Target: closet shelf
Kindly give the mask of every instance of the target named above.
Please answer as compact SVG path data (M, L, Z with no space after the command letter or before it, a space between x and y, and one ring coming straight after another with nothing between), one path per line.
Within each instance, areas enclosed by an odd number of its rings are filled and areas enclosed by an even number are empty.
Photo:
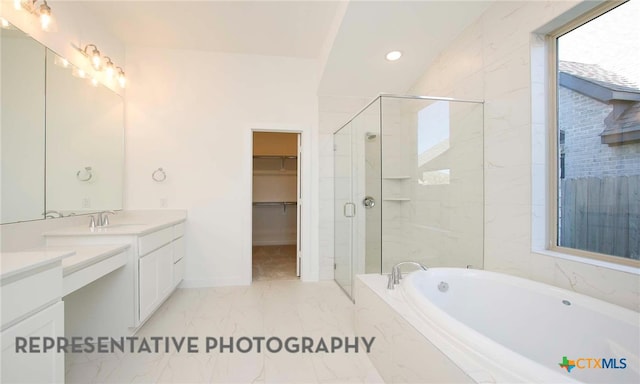
M254 170L253 173L254 176L295 176L297 175L297 171L293 170Z
M282 206L283 212L283 214L286 214L287 208L287 206L296 206L298 202L253 202L253 206Z
M269 206L288 205L297 205L297 202L253 202L253 205L256 206Z
M279 169L283 174L288 171L291 171L286 169L285 164L287 160L296 160L298 156L286 155L254 155L253 158L254 160L259 159L266 159L279 160L280 162L280 167ZM254 171L254 175L256 174Z
M297 156L287 155L254 155L253 158L256 159L297 159Z

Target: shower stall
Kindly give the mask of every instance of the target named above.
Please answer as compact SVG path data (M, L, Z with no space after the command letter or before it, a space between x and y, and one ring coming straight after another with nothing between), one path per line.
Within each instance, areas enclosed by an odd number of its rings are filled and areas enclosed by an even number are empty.
M483 267L484 189L483 118L483 102L419 96L380 95L334 133L334 240L335 280L348 295L352 297L352 283L356 274L369 273L388 273L393 265L401 261L417 261L429 267Z

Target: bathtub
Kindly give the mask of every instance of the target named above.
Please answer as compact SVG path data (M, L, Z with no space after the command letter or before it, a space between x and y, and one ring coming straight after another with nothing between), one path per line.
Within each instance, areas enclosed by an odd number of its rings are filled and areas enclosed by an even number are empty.
M387 290L385 276L362 275L356 287L356 330L360 333L374 332L384 340L382 347L387 356L376 356L375 343L372 360L387 382L471 382L482 383L505 382L533 382L554 383L573 382L596 383L640 383L640 313L572 292L524 279L487 271L452 268L433 268L408 274L395 290ZM402 359L420 360L406 351L407 347L396 348L389 338L395 338L403 344L403 331L392 328L407 322L405 339L419 339L424 343L422 368ZM374 313L383 313L390 308L396 318L387 318L386 323L373 324ZM442 366L446 372L429 372ZM409 376L403 375L402 370L410 370ZM364 302L359 306L358 297ZM433 361L441 361L436 364L428 364Z

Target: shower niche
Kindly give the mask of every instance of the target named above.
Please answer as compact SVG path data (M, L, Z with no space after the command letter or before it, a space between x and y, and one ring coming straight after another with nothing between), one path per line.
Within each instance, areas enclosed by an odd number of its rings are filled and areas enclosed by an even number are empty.
M484 179L483 140L483 102L433 97L382 95L377 97L334 133L334 240L335 280L350 297L355 274L372 273L388 273L393 265L401 261L417 261L429 267L483 267Z

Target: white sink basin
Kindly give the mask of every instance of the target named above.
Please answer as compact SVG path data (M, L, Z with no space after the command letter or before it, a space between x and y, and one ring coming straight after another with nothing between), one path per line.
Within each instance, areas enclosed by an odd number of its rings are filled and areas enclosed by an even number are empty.
M122 224L110 224L106 226L99 227L95 227L99 229L120 228L125 228L127 227L142 226L147 224L138 223L134 224L124 223Z

